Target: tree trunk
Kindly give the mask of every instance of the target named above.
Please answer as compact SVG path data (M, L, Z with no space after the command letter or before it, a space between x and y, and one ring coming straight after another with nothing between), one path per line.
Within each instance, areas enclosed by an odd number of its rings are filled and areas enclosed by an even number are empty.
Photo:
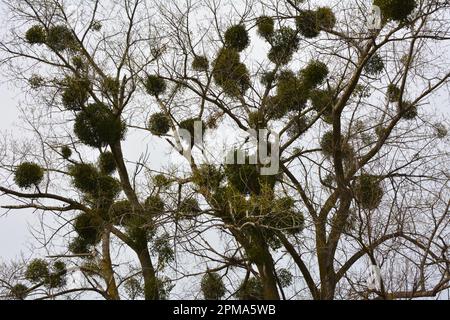
M125 193L129 201L137 208L141 207L139 200L133 188L130 183L128 172L124 160L120 141L110 146L116 162L117 168L120 178L124 193Z
M280 300L280 297L277 285L275 270L274 271L272 259L270 261L266 261L262 264L257 265L263 286L263 292L264 300Z
M273 261L272 256L264 238L256 232L253 232L251 238L253 239L249 241L250 248L249 248L248 252L252 252L253 257L252 257L258 269L263 287L263 296L264 300L280 300L280 295L278 290L277 281L277 277ZM255 248L257 249L255 252Z
M106 230L102 236L102 262L101 260L102 273L106 283L107 291L106 289L108 299L113 300L120 300L120 296L118 290L115 278L110 255L110 231Z
M321 282L320 295L320 300L334 300L335 289L336 285L336 277L332 262L330 266L330 260L327 253L328 249L326 247L318 251L318 257L320 277Z
M334 277L334 270L332 273L328 273L326 279L322 281L320 295L320 300L334 300L335 296L336 285Z
M141 244L136 248L136 252L141 265L143 278L144 278L144 292L145 300L160 300L159 293L158 283L156 275L148 249L147 244L143 245Z
M137 239L134 250L138 256L142 268L142 272L144 280L144 295L146 300L159 300L159 296L158 283L156 275L148 249L146 235L143 235L141 239ZM129 177L123 157L121 143L118 142L110 146L114 155L123 189L129 201L140 211L143 209L134 190L130 183Z

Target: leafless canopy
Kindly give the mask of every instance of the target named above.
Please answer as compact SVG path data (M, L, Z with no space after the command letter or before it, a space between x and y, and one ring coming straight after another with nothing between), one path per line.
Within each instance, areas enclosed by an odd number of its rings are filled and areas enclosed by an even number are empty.
M308 0L185 0L181 1L111 0L11 0L2 2L8 27L0 42L0 64L3 75L24 92L19 108L25 129L18 138L3 132L0 144L0 199L4 215L15 215L21 210L35 211L39 218L34 230L36 253L32 258L4 264L0 269L0 298L52 299L65 296L116 299L204 298L209 299L404 299L448 297L450 286L450 189L448 117L450 70L450 5L448 1L422 0L399 2L415 5L401 18L382 6L380 25L372 25L370 0L331 1L323 8ZM280 137L279 173L270 177L257 174L265 164L226 165L225 152L245 148L255 153L248 130L266 129ZM192 131L192 121L203 121L204 145L183 141L179 128ZM375 272L374 284L367 281L369 269ZM270 138L258 136L258 141L275 143Z

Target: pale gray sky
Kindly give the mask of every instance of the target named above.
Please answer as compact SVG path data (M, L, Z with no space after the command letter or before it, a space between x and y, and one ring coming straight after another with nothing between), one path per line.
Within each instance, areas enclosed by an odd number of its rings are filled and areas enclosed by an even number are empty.
M32 237L30 233L29 226L33 226L38 220L34 213L25 211L15 211L4 217L5 210L0 209L0 261L6 261L19 256L22 251L28 254L29 250L27 244L32 241ZM1 111L0 118L0 133L9 132L16 136L21 136L21 130L16 126L20 121L17 107L22 95L9 82L0 82ZM126 154L137 154L141 152L143 147L148 146L152 156L152 165L153 169L167 165L164 160L166 157L166 146L157 139L152 137L144 137L139 136L133 144L127 144L126 149ZM450 96L448 90L443 89L439 97L434 98L433 105L441 112L450 115ZM0 28L0 32L4 31L4 23ZM450 62L450 49L447 56ZM0 206L4 200L0 198ZM0 12L2 5L0 2Z
M18 256L22 250L26 249L26 243L32 239L28 228L28 223L34 221L32 212L17 212L11 213L7 216L4 216L6 210L0 209L0 260L7 261ZM7 132L11 133L14 135L21 135L20 131L16 126L19 122L19 114L17 108L20 94L7 82L1 82L0 85L1 108L0 123L0 134ZM2 204L3 199L0 199L0 204Z

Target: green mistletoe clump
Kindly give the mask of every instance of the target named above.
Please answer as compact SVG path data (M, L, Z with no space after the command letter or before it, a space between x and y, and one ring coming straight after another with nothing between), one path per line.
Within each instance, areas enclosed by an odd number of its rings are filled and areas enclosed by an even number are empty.
M201 212L200 206L198 202L195 198L188 198L183 200L180 204L177 213L177 217L176 215L177 220L188 219L197 216L199 212Z
M82 254L88 252L90 247L96 246L100 242L101 238L102 231L104 226L104 222L98 214L92 213L80 213L76 218L73 225L74 229L78 236L74 240L69 247L71 251L77 254Z
M265 176L261 175L260 168L257 164L250 164L250 156L245 154L245 164L226 164L224 173L230 187L242 194L253 195L259 195L263 192L265 188L273 189L277 180L277 176ZM236 160L239 151L235 151L234 154Z
M263 291L263 287L262 283L260 279L255 277L253 277L246 280L244 280L242 284L240 286L236 294L236 298L240 300L254 301L263 300L264 295Z
M65 263L61 261L56 261L50 266L45 260L39 259L34 259L29 263L25 272L25 278L34 284L44 284L48 288L58 288L64 286L66 283L66 277L67 271Z
M198 56L196 55L193 60L192 63L192 69L199 72L208 71L209 67L209 61L207 57L205 56Z
M334 135L333 131L328 131L322 136L321 140L320 145L322 149L322 153L328 158L332 158L336 149L334 141ZM351 159L354 155L354 151L352 147L349 142L345 141L345 138L342 142L341 148L341 152L343 159Z
M317 112L322 114L322 120L326 122L331 124L333 119L332 118L333 108L335 101L335 91L331 89L326 89L322 90L318 89L312 91L310 95L311 102L313 107Z
M273 229L284 232L291 235L295 235L301 233L304 229L305 220L304 215L300 212L296 210L295 206L295 202L293 198L289 197L285 197L280 199L276 199L272 201L272 206L269 213L265 216L263 224Z
M275 29L275 23L273 18L266 16L262 16L257 19L257 32L262 38L266 39L266 40L271 38L274 33Z
M149 130L153 135L158 136L162 136L166 134L170 131L171 126L169 117L164 113L156 113L151 116L149 120L148 127Z
M224 178L224 176L220 169L213 165L209 164L202 164L193 172L192 182L200 188L203 188L212 191L217 190L220 186Z
M71 166L69 169L69 173L72 178L72 183L74 187L84 193L86 200L90 202L98 208L101 209L108 209L114 201L119 195L122 189L120 182L116 179L100 171L92 164L79 163Z
M213 76L216 83L219 86L223 89L224 93L232 97L238 97L244 94L250 87L250 76L246 65L240 62L240 57L239 52L231 48L225 48L220 50L216 59L213 65Z
M38 25L34 25L26 32L25 37L26 41L30 44L34 45L35 44L45 44L46 42L47 37L45 29L42 26Z
M90 95L90 91L92 87L91 82L88 78L84 77L67 77L64 82L64 90L62 94L62 102L64 106L67 110L76 111L82 110L85 106L88 100Z
M387 93L389 101L390 102L399 102L401 94L401 89L395 85L393 84L391 84L388 86Z
M402 116L403 119L410 120L414 120L418 115L418 107L410 101L404 101L401 103L399 103L398 107L398 111Z
M381 74L384 70L385 65L383 60L381 56L377 54L376 54L372 56L364 67L364 71L369 75L373 76L377 76Z
M145 88L148 94L155 97L159 97L160 95L164 94L167 89L167 85L164 79L159 76L155 75L149 75L146 80L145 83Z
M250 40L248 32L243 24L240 24L229 27L226 31L224 37L225 43L225 47L235 50L239 52L243 51L249 46Z
M55 51L76 50L78 49L78 42L73 33L67 26L63 25L58 25L49 28L47 35L46 44Z
M155 217L159 216L163 213L165 212L165 204L163 200L162 200L160 196L154 195L156 196L149 196L146 200L144 204L145 212L149 215Z
M24 300L28 297L30 289L25 285L22 283L17 283L10 288L9 295L12 299L17 300Z
M399 22L403 22L407 21L407 19L418 5L416 0L374 0L374 5L379 7L382 13L383 19L387 21L391 20Z
M113 174L117 169L115 158L112 152L102 152L98 160L98 166L102 174L109 175Z
M270 40L271 48L268 54L269 60L275 64L280 65L285 65L289 63L292 59L294 54L298 49L300 40L298 36L297 31L289 27L282 27L274 33Z
M15 171L14 180L19 187L23 189L29 189L34 186L38 186L42 181L44 177L44 171L41 166L37 164L29 162L24 162L17 167Z
M66 146L62 146L60 151L61 155L62 155L63 159L68 160L70 159L72 155L72 151L70 147Z
M300 71L300 75L303 83L306 89L312 89L317 87L323 83L327 77L329 72L327 65L325 63L315 60L311 60L305 68Z
M379 177L371 175L365 174L359 177L356 182L354 190L354 194L356 199L362 208L372 210L378 208L382 200L384 195L384 191L381 185Z
M223 282L222 278L218 273L212 272L207 272L203 277L201 283L201 288L203 295L206 300L219 300L225 296L226 292L226 288Z

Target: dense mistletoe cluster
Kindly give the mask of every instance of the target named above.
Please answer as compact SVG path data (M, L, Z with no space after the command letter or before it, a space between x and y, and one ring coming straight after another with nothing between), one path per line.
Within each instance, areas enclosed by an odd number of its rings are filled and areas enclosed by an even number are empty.
M184 130L188 131L190 135L190 140L191 146L194 146L196 137L196 134L201 134L202 138L205 133L202 129L201 132L196 132L195 127L196 129L196 123L200 122L203 129L204 127L205 129L205 124L201 119L197 118L190 118L180 122L179 127ZM182 138L186 138L188 137L184 137Z
M328 131L322 136L320 144L322 149L322 153L328 158L332 158L336 149L334 141L334 135L333 131ZM343 159L351 159L354 155L354 151L352 147L349 143L349 142L344 139L343 139L341 147L341 152Z
M69 248L73 253L78 254L84 254L89 253L91 247L96 246L100 241L102 232L104 225L102 218L94 212L88 213L82 213L77 216L74 222L74 229L77 234L77 237L73 239L69 246Z
M357 180L354 190L354 194L359 204L362 208L372 210L378 208L381 202L384 195L384 191L381 185L379 177L365 174L360 176Z
M314 38L319 36L321 30L326 29L333 29L336 23L336 18L331 8L327 7L321 7L316 10L308 10L300 11L296 19L297 28L300 34L306 38Z
M18 283L11 287L10 290L9 294L11 299L16 300L25 300L27 297L30 291L30 287L29 289L25 284L21 283Z
M205 56L198 56L196 55L193 60L192 65L192 69L199 72L206 71L209 69L209 61L207 57Z
M154 195L156 196L149 196L145 201L144 206L146 214L147 214L154 217L159 215L165 211L165 205L163 201L160 196Z
M317 19L320 27L324 29L332 29L335 27L337 20L335 15L331 8L327 7L319 7L316 11Z
M77 50L78 46L78 42L73 33L69 28L63 25L58 25L53 27L49 28L47 35L46 44L50 47L56 51L73 50Z
M279 199L275 199L272 203L273 206L270 212L264 220L263 224L270 227L287 233L292 235L299 234L303 231L304 227L305 221L304 215L296 210L294 200L290 197L286 197Z
M121 191L121 185L119 181L103 172L99 170L92 164L87 164L81 163L70 166L69 172L72 177L72 181L75 188L76 188L85 194L87 200L93 202L93 205L101 209L107 209L118 196ZM108 165L112 167L112 164Z
M269 60L275 64L280 65L285 65L290 62L294 54L298 49L300 40L299 35L308 38L314 38L319 36L321 30L326 29L333 29L336 23L336 18L332 10L327 7L321 7L314 11L310 10L300 11L296 19L296 30L288 26L284 26L276 30L274 20L266 16L262 16L257 19L257 33L272 46L268 54Z
M331 118L333 97L329 91L316 89L322 85L328 75L328 69L326 65L319 61L313 60L303 69L297 75L293 72L288 70L284 70L275 75L270 73L265 73L262 80L268 84L276 84L276 95L268 97L265 101L265 114L261 114L259 121L264 123L264 119L275 120L282 118L290 112L297 114L303 110L307 104L308 100L312 100L312 103L318 112L323 112L325 118ZM251 124L255 126L254 119L250 119Z
M164 113L156 113L151 116L149 120L148 127L149 131L154 135L158 136L162 136L166 134L170 131L171 127L170 120L166 114Z
M25 272L25 278L32 283L36 285L43 283L46 287L51 289L56 288L63 287L66 283L66 276L67 272L66 265L62 261L58 261L54 262L51 266L45 261L40 259L35 259L29 263Z
M37 164L29 162L24 162L17 167L15 171L14 181L20 188L25 189L29 189L34 186L38 186L42 181L44 177L44 170Z
M196 217L201 211L200 206L198 202L195 198L189 198L185 199L181 202L177 211L177 214L176 219L179 220L189 219L193 217Z
M239 24L231 27L226 30L224 37L225 43L225 47L240 52L246 49L250 45L250 40L248 32L243 24Z
M380 75L384 70L385 65L383 60L381 56L378 54L374 54L369 60L364 67L364 71L365 71L367 75L376 76Z
M374 0L374 5L378 6L382 13L383 18L385 21L392 20L399 22L406 22L408 18L418 5L416 0Z
M268 59L272 62L277 65L285 65L289 63L292 59L294 54L298 49L300 40L298 36L297 31L289 27L281 27L280 29L275 31L269 41L271 45L268 55Z
M89 98L90 94L90 90L92 90L92 86L91 82L88 78L76 77L67 77L64 82L64 90L62 94L62 103L67 110L75 111L79 111L83 109L87 102Z
M320 26L318 21L316 12L312 10L304 10L306 11L301 11L298 15L296 19L297 28L300 34L306 38L314 38L320 35Z
M232 48L222 48L219 52L213 64L213 76L217 85L221 87L226 94L232 97L238 97L244 94L250 87L250 77L248 69L240 60L240 56L238 51Z
M403 119L410 120L414 120L418 115L418 107L410 101L404 101L398 104L398 111L401 115Z
M201 284L201 288L203 295L206 300L219 300L225 296L226 292L226 288L221 277L218 273L208 272L202 279Z
M99 158L98 163L99 168L101 173L107 175L112 175L117 169L116 161L112 152L102 152Z
M266 39L266 40L270 39L273 34L274 34L275 28L275 23L273 18L265 16L262 16L257 19L257 29L258 35Z
M308 125L308 120L306 117L302 116L294 116L292 125L290 127L288 130L288 133L290 137L296 137L302 134L307 129Z
M389 101L390 102L399 102L401 94L401 89L395 85L394 84L390 84L388 87L387 93Z
M25 34L25 38L28 43L32 45L38 45L45 44L53 50L59 52L67 50L75 51L79 48L78 41L74 34L68 27L64 25L60 25L52 26L47 29L42 26L38 25L33 25Z
M72 155L72 151L70 147L66 146L63 146L60 151L61 155L62 155L63 159L68 160L70 159Z
M335 102L335 96L336 94L334 90L328 88L323 90L318 89L316 90L312 90L310 96L311 102L313 107L318 113L322 114L322 120L327 123L331 124L333 119L332 118L333 107Z
M306 91L317 87L323 83L328 75L329 71L325 63L316 60L312 60L304 69L301 70L300 75L302 82L305 86Z
M242 194L249 195L260 195L263 191L264 188L268 188L273 189L276 183L277 176L265 176L261 175L260 168L257 164L251 164L250 157L247 153L244 157L245 164L226 164L224 172L228 183L233 189ZM235 151L234 155L235 159L238 159L240 151Z
M155 229L153 220L165 213L166 206L162 198L158 195L151 195L143 203L136 207L131 204L128 200L124 200L118 201L111 205L107 214L106 219L115 225L124 227L128 236L137 241L146 241L154 236ZM163 250L161 245L159 249Z
M97 104L90 104L76 115L74 127L74 131L77 137L85 144L92 147L98 148L114 144L123 139L126 131L126 124L104 104L95 103Z
M156 75L149 75L146 80L145 83L145 87L148 94L155 97L159 97L160 95L164 94L167 89L167 85L164 79Z
M25 38L27 42L33 45L36 44L45 44L47 36L45 29L41 26L40 25L37 25L33 26L29 29L28 30L25 35Z
M102 80L102 84L101 85L103 93L111 98L117 97L119 95L120 91L120 81L117 79L109 76Z
M218 189L223 181L224 177L223 173L217 168L213 165L209 164L202 164L193 172L192 182L200 188L203 188L210 191L214 191Z
M40 45L44 44L53 50L59 52L67 50L75 51L79 48L78 41L74 34L67 26L63 25L59 25L53 26L46 28L40 25L33 25L25 34L25 39L29 44L34 45Z
M305 84L300 77L296 76L293 72L289 71L285 71L280 74L278 79L276 95L271 105L269 105L272 114L276 113L275 112L275 106L280 108L279 113L284 115L288 111L301 111L304 107L307 101L308 95L307 89Z
M236 294L236 298L240 300L253 301L263 300L264 296L263 291L263 287L262 283L260 279L255 277L253 277L246 280L244 280L244 281L240 286Z
M155 176L152 178L154 185L158 188L166 188L170 186L172 182L170 179L163 174L159 174Z

